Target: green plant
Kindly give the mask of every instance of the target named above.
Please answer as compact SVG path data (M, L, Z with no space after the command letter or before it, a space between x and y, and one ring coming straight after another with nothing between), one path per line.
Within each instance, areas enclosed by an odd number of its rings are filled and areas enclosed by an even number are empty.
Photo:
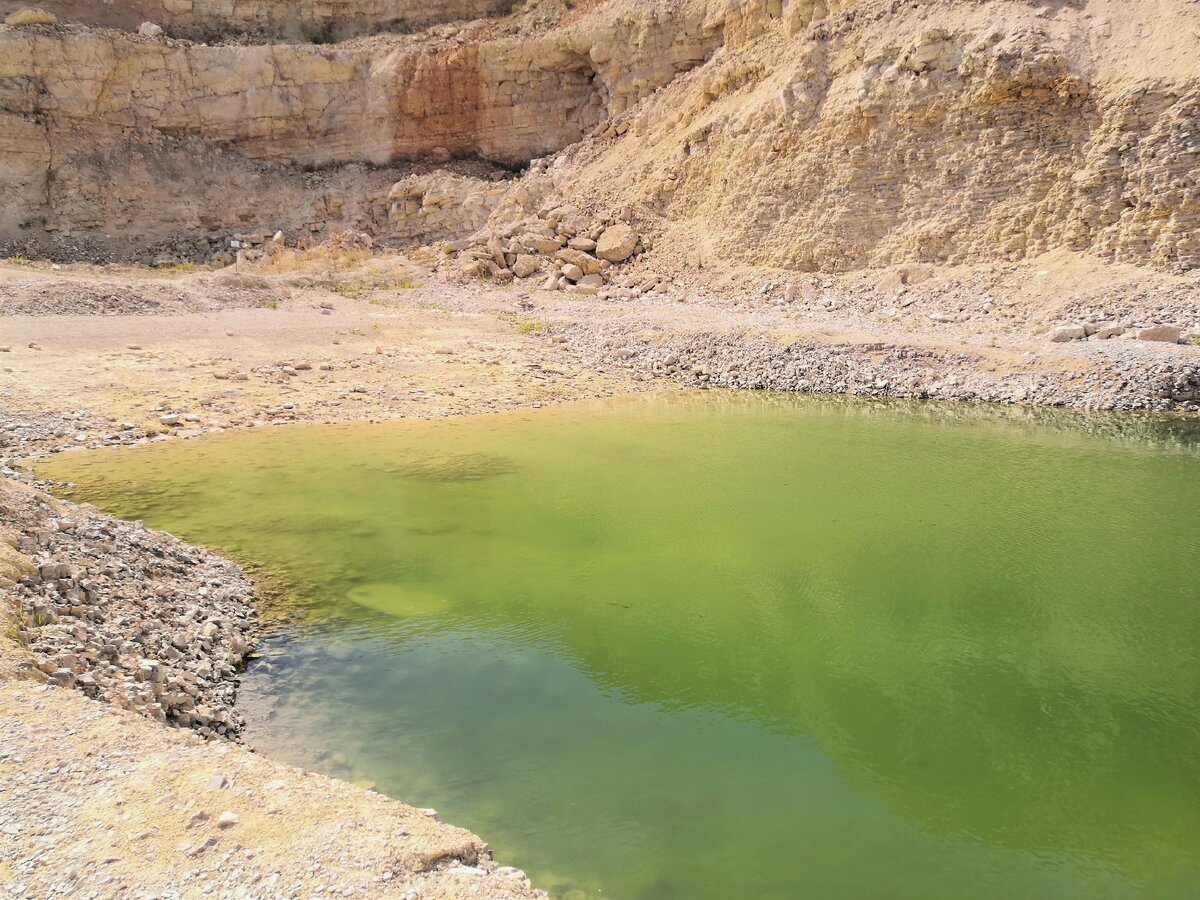
M349 329L349 334L365 337L367 333L361 328L353 327Z
M334 292L347 299L359 299L363 294L363 285L359 282L350 282L334 285L330 289Z
M550 329L548 324L538 320L522 318L512 311L503 311L498 314L499 319L515 326L519 333L530 335L540 335L549 333Z
M1200 347L1200 334L1194 336L1189 340L1190 345Z
M277 299L273 298L264 300L259 303L259 307L275 310L279 309L279 303Z
M421 285L415 281L408 275L405 274L394 277L391 282L391 288L398 290L406 290L419 288Z
M178 272L183 272L183 273L195 271L197 267L196 263L189 261L180 261L169 266L168 269Z
M20 253L18 252L7 257L7 261L11 263L18 264L29 262L29 260Z

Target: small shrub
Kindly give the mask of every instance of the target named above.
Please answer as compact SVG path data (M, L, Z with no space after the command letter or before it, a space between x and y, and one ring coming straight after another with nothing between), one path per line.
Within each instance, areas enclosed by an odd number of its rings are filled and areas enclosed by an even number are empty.
M185 273L195 271L197 267L196 263L192 261L180 261L169 266L168 268L173 271Z
M358 299L362 297L363 293L363 285L359 282L350 282L335 285L330 288L333 292L347 299Z

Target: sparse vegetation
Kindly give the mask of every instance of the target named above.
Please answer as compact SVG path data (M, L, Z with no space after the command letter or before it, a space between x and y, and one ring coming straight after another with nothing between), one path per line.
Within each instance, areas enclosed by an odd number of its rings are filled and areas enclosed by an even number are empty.
M541 320L524 318L513 312L503 312L498 315L500 319L513 325L520 334L531 335L541 335L550 333L550 326Z
M172 271L183 273L194 272L197 268L197 264L192 261L179 261L167 267Z
M362 297L364 292L364 288L362 283L357 280L352 282L342 283L331 285L329 289L333 292L347 299L358 299Z

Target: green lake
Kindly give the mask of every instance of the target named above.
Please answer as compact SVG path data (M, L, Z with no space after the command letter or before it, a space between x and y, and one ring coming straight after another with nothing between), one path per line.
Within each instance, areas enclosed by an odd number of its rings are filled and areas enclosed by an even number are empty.
M360 781L473 830L556 897L643 900L758 898L1200 898L1200 422L713 392L649 397L435 422L262 429L129 450L60 454L38 474L77 483L72 497L231 555L259 577L272 611L287 614L243 679L248 741L280 758Z

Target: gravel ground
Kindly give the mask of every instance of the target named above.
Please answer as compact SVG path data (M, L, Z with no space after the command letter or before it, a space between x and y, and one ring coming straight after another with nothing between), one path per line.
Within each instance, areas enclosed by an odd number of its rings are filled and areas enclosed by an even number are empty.
M26 681L0 682L0 898L356 897L441 898L542 898L519 870L497 866L484 842L465 831L438 823L435 812L419 810L337 781L274 763L226 742L205 742L191 731L166 729L141 717L86 698L79 692Z

